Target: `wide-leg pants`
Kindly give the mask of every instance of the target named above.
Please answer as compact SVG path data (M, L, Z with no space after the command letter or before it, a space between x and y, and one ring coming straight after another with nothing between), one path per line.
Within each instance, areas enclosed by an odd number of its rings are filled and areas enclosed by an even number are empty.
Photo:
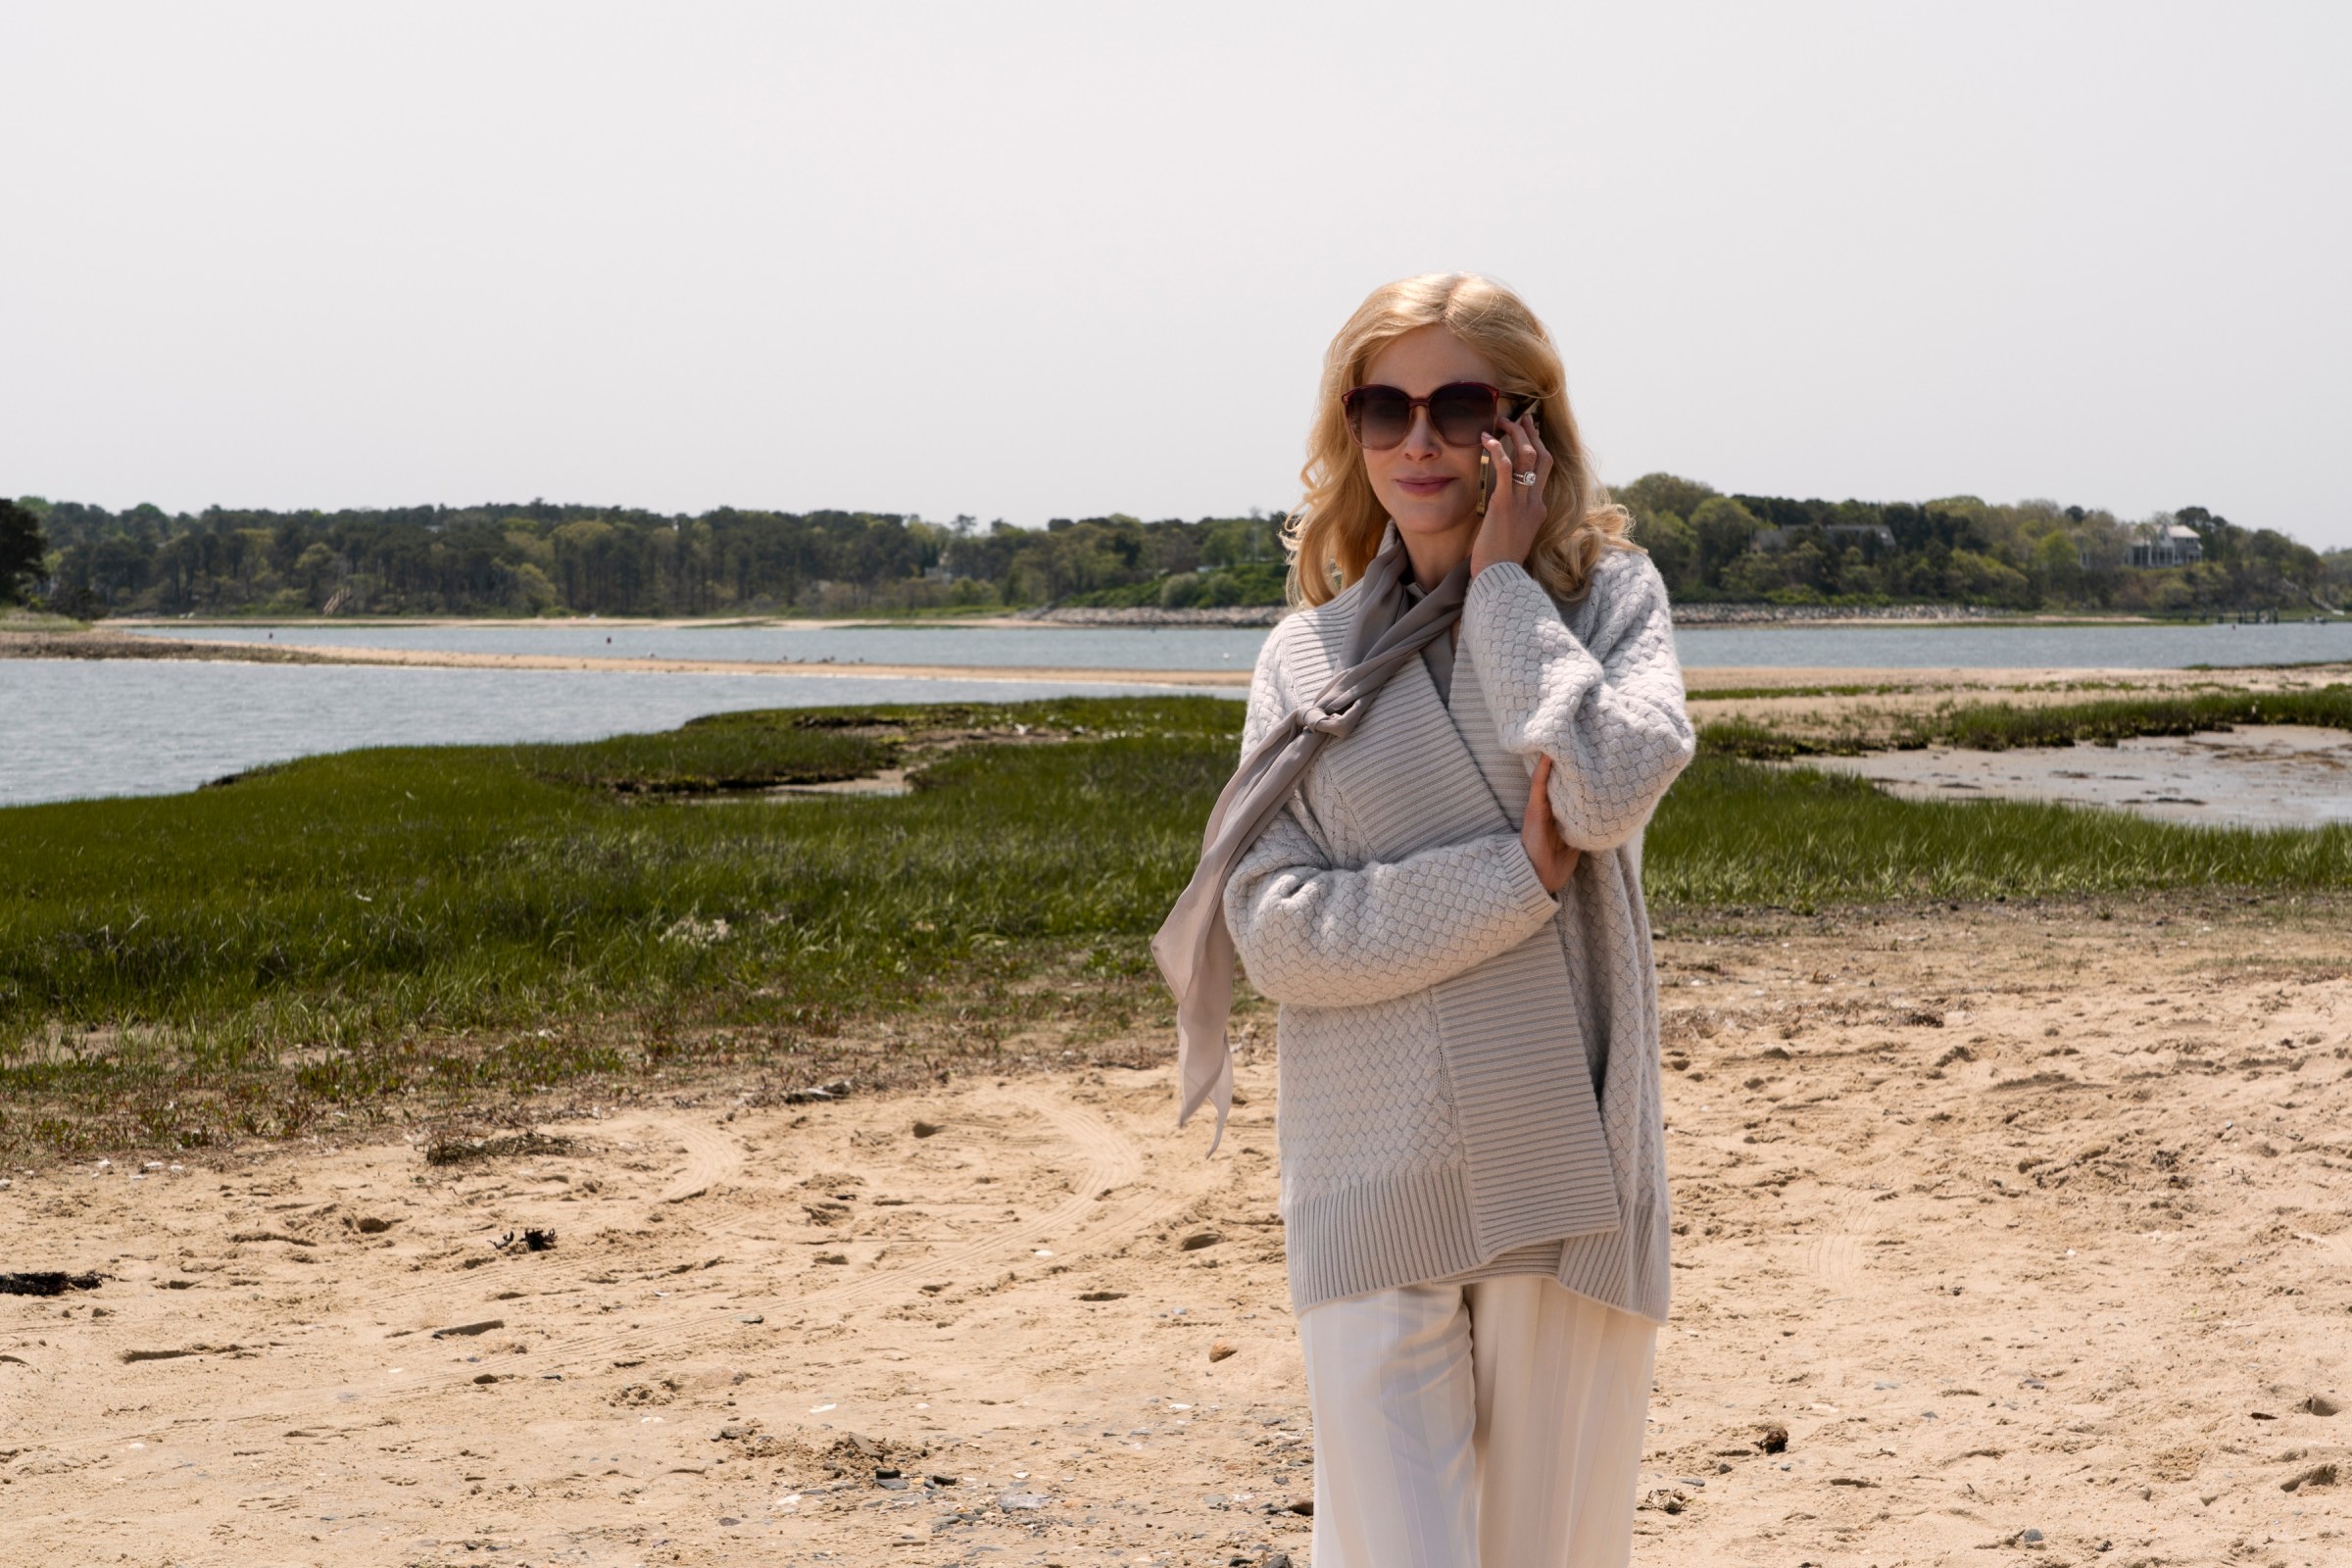
M1313 1568L1623 1568L1630 1562L1632 1524L1654 1359L1655 1328L1648 1321L1570 1292L1545 1276L1514 1275L1463 1285L1417 1285L1320 1304L1298 1319L1315 1433Z

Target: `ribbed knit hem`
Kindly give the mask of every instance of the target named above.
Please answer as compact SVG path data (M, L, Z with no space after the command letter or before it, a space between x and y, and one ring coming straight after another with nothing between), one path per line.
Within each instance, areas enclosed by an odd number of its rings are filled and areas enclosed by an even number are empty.
M1572 1239L1564 1242L1556 1280L1569 1290L1663 1325L1667 1321L1670 1304L1670 1233L1664 1208L1644 1202L1634 1209L1626 1225L1610 1232Z
M1294 1206L1284 1214L1289 1279L1294 1312L1303 1312L1324 1301L1460 1275L1532 1243L1561 1239L1561 1234L1505 1234L1483 1254L1477 1240L1468 1180L1460 1167L1449 1166L1362 1183Z

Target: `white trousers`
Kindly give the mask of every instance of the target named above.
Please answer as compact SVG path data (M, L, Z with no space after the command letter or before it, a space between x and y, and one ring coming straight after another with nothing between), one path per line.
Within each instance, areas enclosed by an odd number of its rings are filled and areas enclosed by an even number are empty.
M1316 1445L1312 1568L1627 1568L1632 1527L1654 1358L1655 1329L1648 1321L1572 1293L1547 1277L1524 1274L1460 1285L1414 1286L1323 1303L1298 1319Z

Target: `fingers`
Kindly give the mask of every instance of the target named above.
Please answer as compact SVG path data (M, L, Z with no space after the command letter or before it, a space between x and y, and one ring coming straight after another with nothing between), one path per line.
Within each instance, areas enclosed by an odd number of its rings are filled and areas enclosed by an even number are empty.
M1533 469L1538 475L1537 489L1541 491L1547 485L1554 460L1542 441L1536 408L1532 406L1528 412L1509 424L1516 433L1520 456L1517 466L1523 469Z

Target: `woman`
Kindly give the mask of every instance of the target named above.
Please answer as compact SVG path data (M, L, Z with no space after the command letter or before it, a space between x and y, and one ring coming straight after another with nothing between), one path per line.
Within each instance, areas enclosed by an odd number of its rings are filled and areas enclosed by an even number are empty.
M1199 874L1153 946L1178 995L1185 1111L1230 1102L1223 1027L1236 953L1258 991L1279 1003L1281 1207L1316 1435L1315 1568L1563 1568L1627 1563L1656 1328L1668 1304L1668 1224L1653 962L1639 878L1642 827L1693 750L1662 581L1588 470L1551 340L1518 297L1484 277L1416 276L1375 291L1328 350L1302 505L1287 528L1296 612L1267 638L1250 690L1242 768L1217 805Z

